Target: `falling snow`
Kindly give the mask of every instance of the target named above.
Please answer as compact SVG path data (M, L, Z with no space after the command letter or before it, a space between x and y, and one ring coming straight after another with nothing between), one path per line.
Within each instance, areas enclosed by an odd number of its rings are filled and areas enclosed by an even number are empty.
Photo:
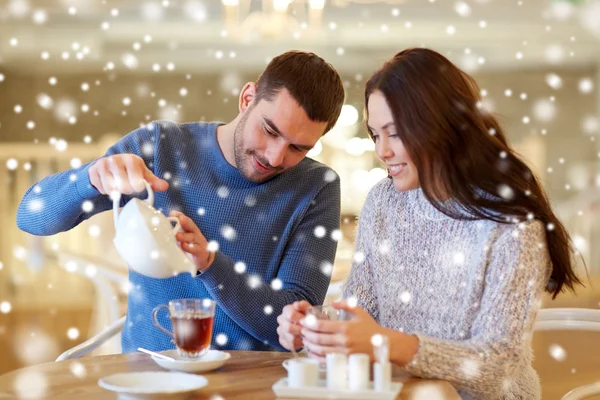
M552 344L549 348L549 354L557 361L561 362L565 360L567 356L567 354L564 348L557 344Z
M237 262L234 266L234 269L236 273L241 274L245 272L247 268L245 263L241 262Z
M467 379L473 379L477 377L480 373L480 362L477 360L470 359L466 359L462 361L460 370Z
M47 394L48 382L46 375L41 372L30 370L24 370L26 371L19 372L14 382L13 388L20 399L38 399L43 398Z
M326 229L322 226L317 226L314 230L314 234L317 238L321 238L325 237L326 233Z
M228 340L227 336L223 333L219 333L221 334L216 335L215 342L220 346L224 346L227 344Z
M221 229L221 235L226 239L230 241L232 241L236 239L237 235L237 233L234 228L228 225L223 225Z
M283 286L283 282L280 279L276 278L271 282L271 286L273 290L281 290Z
M412 296L411 295L409 292L405 291L399 295L399 297L400 301L404 304L409 304L411 301Z
M353 261L356 263L361 263L365 260L365 256L364 253L360 252L356 252L353 257Z
M255 275L256 276L250 276L248 280L248 284L251 289L255 289L261 286L261 279L260 277Z
M514 197L514 193L513 189L509 186L505 184L503 184L498 187L498 193L503 199L508 200L512 200Z

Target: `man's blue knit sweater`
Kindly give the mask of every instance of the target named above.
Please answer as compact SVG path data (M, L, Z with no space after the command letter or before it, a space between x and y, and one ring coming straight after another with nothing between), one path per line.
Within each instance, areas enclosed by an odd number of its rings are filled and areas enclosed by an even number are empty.
M276 319L285 305L303 299L313 304L321 304L326 294L337 244L331 234L340 227L340 188L338 175L326 166L308 158L269 181L262 183L249 182L224 158L216 138L217 123L178 124L166 121L151 123L128 134L107 151L106 156L121 153L132 153L140 156L155 175L169 181L169 190L155 193L155 207L167 215L172 210L178 210L191 217L207 239L218 241L219 247L214 262L206 271L194 278L186 273L168 279L153 279L129 270L130 287L126 325L122 333L123 352L135 351L137 347L159 350L174 348L171 339L153 326L151 313L154 307L177 298L211 298L217 301L212 346L218 349L269 350L279 348ZM94 214L111 209L111 202L108 196L101 195L90 183L88 171L93 162L45 178L27 191L18 209L17 222L20 229L35 235L50 235L71 229ZM171 324L165 312L159 314L159 321L170 330ZM83 212L82 203L87 200L92 201L94 205L92 212ZM123 196L122 205L131 197Z

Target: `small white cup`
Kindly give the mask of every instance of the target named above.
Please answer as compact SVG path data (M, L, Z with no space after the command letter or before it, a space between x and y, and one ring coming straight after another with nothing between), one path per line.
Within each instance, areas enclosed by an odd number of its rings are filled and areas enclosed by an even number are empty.
M348 355L341 353L326 353L327 373L327 388L331 390L346 390L348 386Z
M290 359L287 367L288 373L288 385L293 388L314 387L318 385L319 369L319 365L318 361L306 358L299 359Z
M350 354L348 361L348 381L350 390L358 391L368 389L370 378L370 359L368 354L356 353L358 354Z

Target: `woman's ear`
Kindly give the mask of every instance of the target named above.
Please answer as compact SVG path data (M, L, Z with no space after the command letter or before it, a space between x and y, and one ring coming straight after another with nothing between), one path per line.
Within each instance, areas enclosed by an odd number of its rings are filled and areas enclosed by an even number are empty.
M253 82L247 82L244 86L240 93L239 100L239 110L241 114L250 106L256 95L256 84Z

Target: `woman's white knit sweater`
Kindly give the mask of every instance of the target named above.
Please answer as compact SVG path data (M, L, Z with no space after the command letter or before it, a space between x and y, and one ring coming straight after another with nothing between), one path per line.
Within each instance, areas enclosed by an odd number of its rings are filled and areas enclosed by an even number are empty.
M411 375L449 380L465 399L514 399L531 400L541 398L539 379L532 366L531 333L542 293L549 279L550 265L543 224L538 221L518 224L503 224L487 220L471 221L452 219L435 209L426 199L421 189L398 192L390 179L384 179L371 190L359 218L357 249L352 270L344 288L345 297L356 296L359 305L367 310L383 326L419 336L419 348L413 359L405 368Z

